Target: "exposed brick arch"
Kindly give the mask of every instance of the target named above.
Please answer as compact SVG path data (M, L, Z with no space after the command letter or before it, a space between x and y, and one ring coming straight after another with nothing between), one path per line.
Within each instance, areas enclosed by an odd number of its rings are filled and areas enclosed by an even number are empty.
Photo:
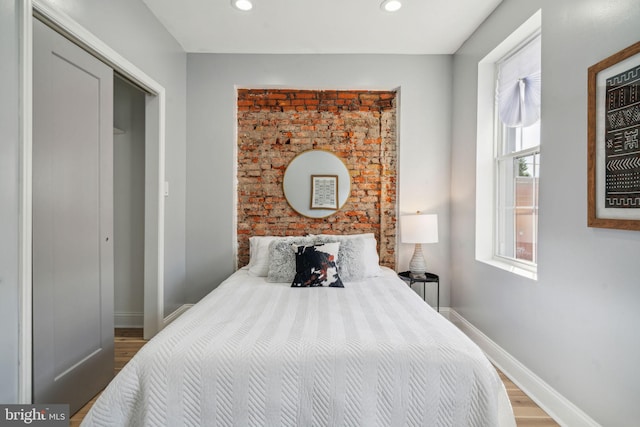
M397 164L396 113L396 91L324 91L284 89L239 89L237 102L238 146L238 229L238 266L247 265L249 257L248 238L253 235L347 234L373 232L378 240L381 264L393 268L395 263ZM331 152L344 161L351 176L351 194L345 205L335 214L325 218L309 218L296 213L288 204L284 196L282 183L286 167L296 155L311 149L323 149Z

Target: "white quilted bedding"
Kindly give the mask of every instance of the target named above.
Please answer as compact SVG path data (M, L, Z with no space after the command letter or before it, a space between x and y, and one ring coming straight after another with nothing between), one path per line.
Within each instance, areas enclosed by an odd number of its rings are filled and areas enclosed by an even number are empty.
M390 270L385 269L384 276L360 282L345 282L345 288L290 288L288 284L267 283L263 278L249 276L245 270L240 270L145 345L108 386L84 420L83 426L469 426L515 426L512 410L502 383L493 368L477 346L428 305Z

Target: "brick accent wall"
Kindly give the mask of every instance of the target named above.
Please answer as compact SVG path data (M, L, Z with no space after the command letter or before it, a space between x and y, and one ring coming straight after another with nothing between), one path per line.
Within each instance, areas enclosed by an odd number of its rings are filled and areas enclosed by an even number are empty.
M238 266L247 265L249 258L249 237L253 235L284 235L374 233L378 242L381 264L393 268L395 264L397 173L396 91L328 91L273 89L239 89L237 104L238 162L237 167L238 189L237 225L238 247ZM297 213L288 205L283 192L282 182L287 165L297 154L313 149L320 149L332 152L344 161L351 176L351 193L346 203L336 214L323 218L308 218Z

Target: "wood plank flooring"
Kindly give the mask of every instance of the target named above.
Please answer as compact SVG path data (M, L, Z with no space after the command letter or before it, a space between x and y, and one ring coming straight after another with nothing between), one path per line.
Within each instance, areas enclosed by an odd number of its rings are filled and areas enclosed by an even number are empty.
M500 377L505 385L510 400L514 411L517 427L551 427L560 426L539 407L521 390L510 380L501 371L497 370ZM142 329L116 329L115 334L115 370L116 374L120 371L125 364L129 361L146 342L142 337ZM70 427L78 427L99 395L97 395L73 416L70 421Z
M554 427L559 425L530 398L520 389L503 373L498 369L496 369L500 377L504 384L513 409L516 421L517 427Z

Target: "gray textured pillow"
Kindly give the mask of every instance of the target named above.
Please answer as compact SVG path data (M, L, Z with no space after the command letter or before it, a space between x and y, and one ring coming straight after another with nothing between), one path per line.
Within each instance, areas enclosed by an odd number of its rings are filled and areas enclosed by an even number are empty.
M359 281L366 278L366 270L365 259L362 254L365 249L365 242L364 238L346 238L339 236L322 235L316 237L316 243L326 243L339 242L340 244L338 255L338 274L343 281Z
M296 275L296 268L295 253L292 248L292 244L299 245L313 245L316 240L312 237L288 237L290 238L279 239L274 241L269 244L269 267L266 282L291 283Z
M356 239L362 239L364 248L361 252L355 254L361 258L356 261L357 265L352 268L353 272L357 271L359 273L353 273L358 277L353 277L349 280L356 281L371 277L382 276L382 270L379 264L379 256L377 250L377 243L373 233L365 233L363 234L329 235L327 234L316 235L317 238L330 238L341 243L347 240ZM362 267L362 276L358 276L360 271Z

